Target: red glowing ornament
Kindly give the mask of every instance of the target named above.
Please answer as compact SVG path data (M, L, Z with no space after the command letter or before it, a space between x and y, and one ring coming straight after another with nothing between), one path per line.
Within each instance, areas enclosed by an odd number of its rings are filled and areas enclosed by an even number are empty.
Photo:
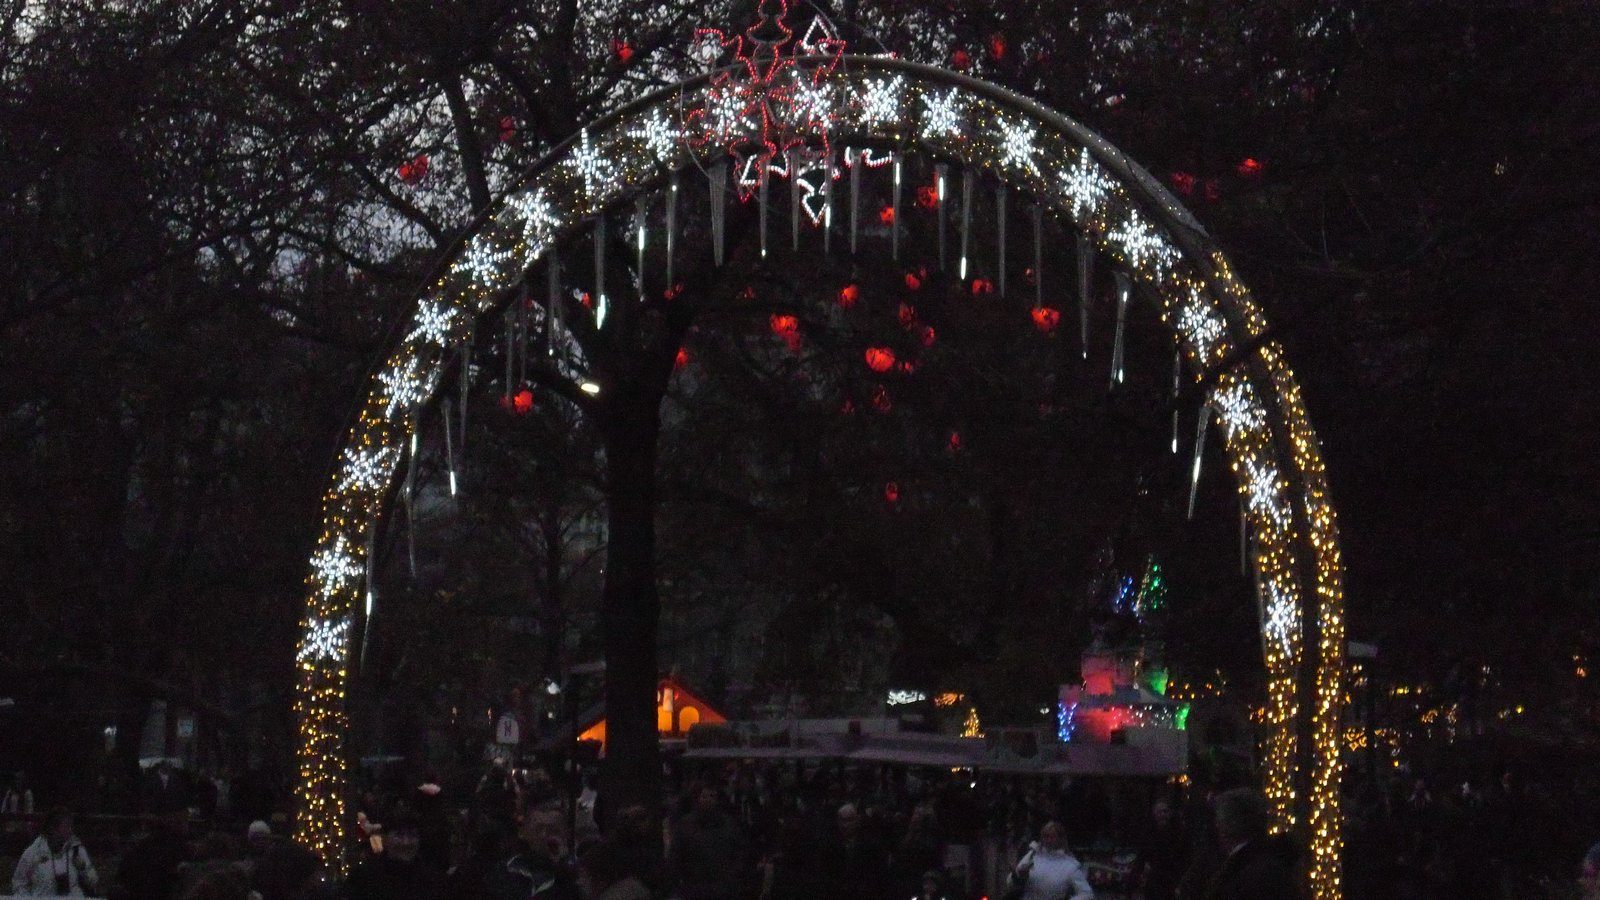
M916 312L914 307L906 303L901 303L899 306L897 316L900 323L903 327L909 327L916 320Z
M890 504L896 504L900 498L900 488L897 482L893 481L889 481L884 485L883 494L886 501Z
M634 55L634 50L628 42L614 37L611 42L612 50L615 55L621 63L625 64L629 62Z
M859 287L855 284L851 282L839 290L837 298L838 303L841 307L850 308L856 303L859 298Z
M514 394L512 400L512 408L514 413L518 415L525 415L532 411L534 398L531 390L524 389Z
M587 309L593 309L593 302L591 294L588 292L582 292L579 297L579 303Z
M1005 36L1001 33L997 32L989 37L988 46L989 50L994 59L999 60L1003 59L1007 50L1007 42Z
M673 285L665 290L663 295L666 300L673 300L682 294L685 289L684 284L680 282Z
M965 49L957 48L952 52L951 59L953 68L960 70L964 70L970 68L972 61L971 56Z
M924 347L930 347L936 342L936 333L934 328L924 324L918 330L918 337Z
M775 315L770 316L770 326L772 331L782 339L791 351L797 351L800 344L799 324L797 318L792 315Z
M865 351L864 358L868 368L877 373L885 373L894 367L896 360L894 353L890 349L883 347L871 347Z
M517 129L515 119L509 116L505 116L500 119L499 124L499 140L506 143L515 137Z
M1171 174L1170 179L1175 189L1180 193L1186 195L1192 195L1194 191L1196 183L1196 177L1188 172L1176 171Z
M422 181L428 173L430 162L429 157L425 154L419 154L411 160L403 163L398 167L397 174L404 183L414 185Z
M902 374L913 374L916 370L916 363L912 361L902 361L897 364L897 371Z
M948 442L948 450L953 453L961 451L962 446L962 440L959 431L950 431Z
M939 197L937 187L928 185L918 186L916 193L916 202L919 207L930 210L936 208L939 204Z
M913 291L920 290L923 283L922 279L916 272L908 272L905 276L905 284L908 289Z
M1048 334L1052 332L1058 327L1061 315L1058 310L1047 307L1039 307L1031 310L1031 317L1035 326L1041 333Z
M881 208L878 215L880 222L885 225L893 225L895 221L895 209L891 206L886 206Z
M1263 164L1258 160L1254 158L1246 158L1239 163L1237 169L1239 175L1246 177L1255 177L1261 175L1263 168Z
M686 349L680 347L676 353L674 361L674 370L680 370L686 367L689 361L689 355Z
M992 295L994 292L994 284L991 280L983 278L975 278L971 284L971 292L973 296Z

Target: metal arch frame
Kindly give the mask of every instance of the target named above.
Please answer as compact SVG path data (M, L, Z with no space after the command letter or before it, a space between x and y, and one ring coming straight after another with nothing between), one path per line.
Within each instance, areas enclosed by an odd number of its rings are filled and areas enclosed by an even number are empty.
M1266 578L1293 577L1298 644L1290 643L1289 662L1294 689L1278 703L1275 741L1295 747L1287 758L1269 758L1269 784L1278 800L1279 826L1300 828L1313 849L1311 885L1317 898L1339 897L1338 706L1343 659L1341 573L1337 535L1316 440L1300 403L1299 390L1260 314L1203 227L1155 178L1094 132L1076 121L1006 89L937 67L894 59L846 56L832 77L842 92L855 79L876 76L904 79L910 86L952 88L1001 112L1036 123L1065 146L1082 149L1107 174L1136 221L1142 213L1176 251L1171 280L1181 264L1198 304L1219 314L1226 326L1221 357L1211 361L1175 323L1173 327L1188 348L1187 361L1213 404L1225 382L1250 387L1266 425L1260 434L1230 425L1225 446L1236 471L1253 447L1275 468L1269 495L1286 497L1288 562L1265 574L1266 556L1258 556L1257 591L1266 590ZM326 856L336 855L343 828L343 701L354 616L351 596L361 589L359 533L374 526L399 470L400 443L409 434L411 413L434 394L444 353L461 342L464 327L457 324L434 347L412 346L401 322L389 340L394 350L368 383L374 386L344 445L346 461L324 501L324 531L314 560L298 661L302 674L296 707L301 717L298 836ZM477 214L441 254L411 325L430 301L470 321L493 305L493 297L510 284L464 284L459 259L471 242L507 225L508 204L504 201ZM689 102L727 69L659 89L597 119L528 166L512 197L527 193L573 156L575 146L592 134L611 134L657 110L667 110L681 127ZM581 229L596 215L658 185L667 176L725 151L729 144L713 141L695 151L686 147L680 132L674 157L644 166L648 172L600 201L567 213L542 244L499 267L523 272L564 235ZM961 154L916 138L917 128L903 121L883 128L831 129L826 133L961 160ZM352 453L375 447L387 455L373 478L349 488ZM397 387L402 361L418 376L402 396ZM1160 273L1139 272L1124 261L1123 268L1171 293ZM1047 202L1024 178L1000 178ZM816 56L795 61L801 72L825 60ZM1096 240L1114 257L1103 222ZM1252 516L1251 527L1260 535L1266 519ZM1275 664L1269 647L1264 652L1270 676ZM1241 494L1251 490L1240 473Z

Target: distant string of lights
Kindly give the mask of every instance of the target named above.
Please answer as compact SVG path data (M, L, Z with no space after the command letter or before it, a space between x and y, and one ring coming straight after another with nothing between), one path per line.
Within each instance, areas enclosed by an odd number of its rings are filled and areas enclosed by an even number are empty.
M705 166L735 183L753 154L762 178L791 177L812 221L830 227L828 184L838 174L830 138L847 135L877 163L885 146L920 151L984 172L1054 209L1140 285L1178 336L1192 372L1211 372L1205 400L1217 416L1254 537L1252 559L1260 597L1270 725L1265 783L1280 828L1307 826L1311 837L1313 894L1320 900L1340 897L1338 797L1343 608L1338 538L1318 445L1279 346L1263 338L1266 321L1219 252L1184 252L1161 221L1182 211L1113 173L1103 147L1086 145L1046 115L941 71L878 58L843 58L834 53L814 59L783 58L758 70L742 66L688 82L623 116L588 127L499 206L420 299L403 338L376 374L323 502L323 525L311 562L300 648L298 838L326 859L339 861L344 848L345 694L354 611L364 604L367 548L383 494L396 476L419 409L429 400L476 317L489 310L558 239L667 173L732 157L733 166ZM1309 773L1301 773L1295 725L1298 674L1306 663L1315 666ZM1296 804L1296 773L1309 775L1310 802ZM1302 633L1308 595L1316 633ZM1254 340L1254 351L1235 361L1236 349Z

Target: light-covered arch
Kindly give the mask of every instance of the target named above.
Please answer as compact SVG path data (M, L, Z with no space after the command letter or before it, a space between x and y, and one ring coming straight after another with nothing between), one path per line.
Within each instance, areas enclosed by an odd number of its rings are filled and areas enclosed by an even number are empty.
M844 144L926 154L986 172L1066 219L1155 299L1220 427L1252 534L1270 726L1264 782L1280 827L1304 835L1311 849L1309 884L1318 900L1340 897L1339 726L1344 636L1339 541L1319 448L1296 381L1261 312L1199 223L1151 176L1081 124L1004 89L941 69L892 59L823 55L784 58L780 46L773 56L739 64L657 92L590 124L534 166L518 189L481 217L423 293L400 339L375 374L323 502L323 526L312 558L298 654L300 735L297 838L328 859L338 858L347 821L343 799L347 721L344 703L356 613L367 595L368 553L381 502L408 453L414 453L414 413L433 396L449 356L466 340L473 317L488 310L565 234L585 227L604 211L654 188L672 174L728 158L793 157L788 150L827 160Z

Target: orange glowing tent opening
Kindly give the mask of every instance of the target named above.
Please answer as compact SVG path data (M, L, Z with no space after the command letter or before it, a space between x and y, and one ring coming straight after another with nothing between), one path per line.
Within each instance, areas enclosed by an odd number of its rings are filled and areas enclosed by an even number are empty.
M691 728L698 724L725 724L728 719L672 678L662 678L658 684L656 703L658 733L663 740L684 740ZM578 741L597 741L604 748L606 737L606 721L603 714L579 733Z

